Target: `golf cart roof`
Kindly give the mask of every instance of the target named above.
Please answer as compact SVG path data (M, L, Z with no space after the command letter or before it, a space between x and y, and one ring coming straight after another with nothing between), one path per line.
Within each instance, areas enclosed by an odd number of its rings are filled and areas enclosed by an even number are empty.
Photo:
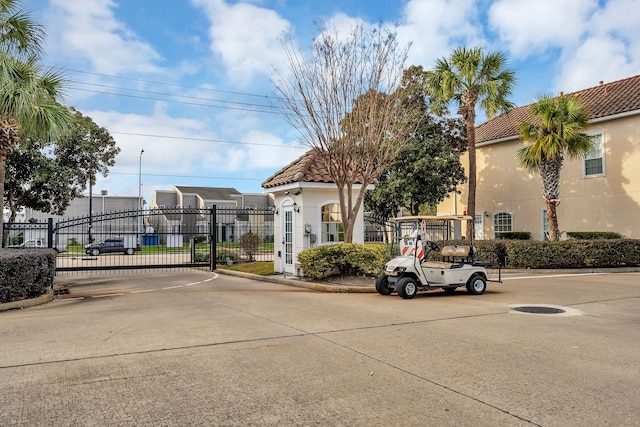
M411 216L397 217L391 220L397 222L422 221L438 222L440 221L463 220L473 220L473 217L466 215L453 215L431 216L420 215L418 216Z

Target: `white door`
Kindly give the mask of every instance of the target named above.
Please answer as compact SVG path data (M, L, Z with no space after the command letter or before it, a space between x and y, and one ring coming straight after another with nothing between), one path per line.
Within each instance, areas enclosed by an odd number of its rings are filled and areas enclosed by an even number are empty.
M294 257L294 212L292 207L283 207L283 226L282 255L283 269L284 273L295 274Z

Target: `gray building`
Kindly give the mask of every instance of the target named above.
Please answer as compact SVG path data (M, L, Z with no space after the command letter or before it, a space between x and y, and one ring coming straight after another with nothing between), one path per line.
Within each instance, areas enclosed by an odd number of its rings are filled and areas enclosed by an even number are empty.
M108 237L138 234L142 227L142 216L138 214L139 206L139 200L137 196L110 196L106 190L99 194L87 195L72 200L62 215L58 215L42 212L28 208L22 209L16 218L15 224L9 227L7 238L12 239L21 234L24 240L37 239L46 239L47 235L46 228L34 226L29 228L25 224L44 223L51 217L54 225L62 224L57 237L58 243L65 243L86 244L90 241L100 240ZM110 214L129 212L129 214L121 214L115 218ZM70 221L72 225L66 225Z
M232 188L176 186L171 190L156 190L152 197L147 214L145 223L151 231L161 236L176 235L181 235L188 238L194 235L208 235L210 218L205 211L215 206L218 210L223 209L229 209L229 214L220 214L217 219L217 229L218 240L222 242L236 240L245 233L252 232L258 234L262 238L273 236L273 214L268 214L269 218L263 218L259 220L253 215L245 215L241 212L233 210L268 209L273 208L273 198L267 194L243 194ZM202 214L198 216L186 216L177 209L188 209L189 208L202 210Z

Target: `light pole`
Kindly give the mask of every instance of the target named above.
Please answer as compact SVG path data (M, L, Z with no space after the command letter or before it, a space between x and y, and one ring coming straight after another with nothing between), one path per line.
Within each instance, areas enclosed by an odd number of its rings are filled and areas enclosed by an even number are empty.
M141 166L142 154L144 153L144 149L141 149L139 160L139 175L138 196L138 211L139 209L138 216L138 238L140 237L141 229L141 225L142 215L141 217L143 207L142 206L142 199L141 190L142 186L141 177Z

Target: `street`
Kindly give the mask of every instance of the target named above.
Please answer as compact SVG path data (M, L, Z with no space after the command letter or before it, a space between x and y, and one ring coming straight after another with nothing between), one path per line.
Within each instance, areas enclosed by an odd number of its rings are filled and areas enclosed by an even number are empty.
M461 288L452 296L436 290L409 300L372 293L330 293L207 272L195 271L95 276L88 280L72 277L61 278L70 291L47 304L0 314L0 426L248 426L316 425L323 426L529 426L640 425L640 273L568 275L512 275L501 284L489 283L486 294L472 297ZM564 307L562 314L530 314L513 311L515 305Z

